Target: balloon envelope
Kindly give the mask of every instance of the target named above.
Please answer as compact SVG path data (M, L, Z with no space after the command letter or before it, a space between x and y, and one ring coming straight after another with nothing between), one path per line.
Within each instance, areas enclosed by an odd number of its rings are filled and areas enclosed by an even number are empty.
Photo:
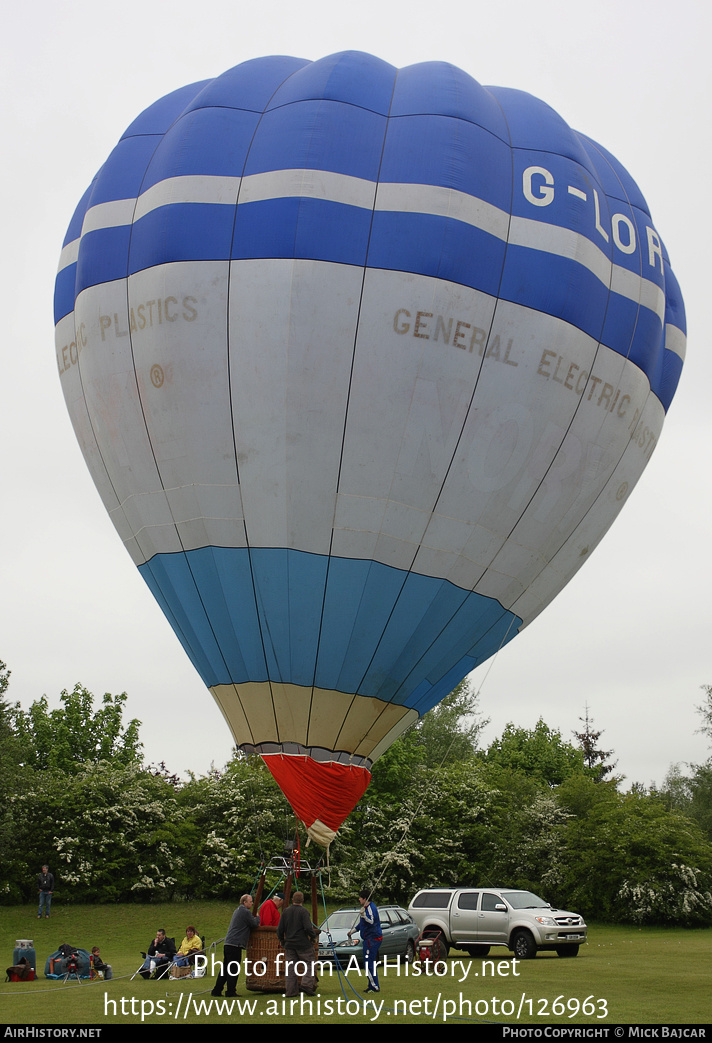
M461 70L438 62L397 69L369 55L347 52L312 62L280 56L245 62L215 79L181 88L150 107L129 127L80 202L65 239L56 286L57 359L68 408L89 468L120 536L220 707L241 750L260 752L312 834L328 841L364 791L373 760L407 727L537 615L585 561L617 515L650 458L679 377L685 346L684 309L664 248L636 183L606 150L573 131L545 104L522 92L481 86Z

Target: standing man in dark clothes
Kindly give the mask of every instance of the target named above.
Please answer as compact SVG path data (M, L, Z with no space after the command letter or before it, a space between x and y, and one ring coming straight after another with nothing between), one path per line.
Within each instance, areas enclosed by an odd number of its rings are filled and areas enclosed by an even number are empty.
M282 913L277 930L278 939L284 945L286 958L285 979L285 996L290 997L298 996L300 990L308 995L316 995L316 980L314 972L314 963L315 955L313 943L318 935L304 906L304 894L298 890L292 896L292 905ZM297 973L297 964L304 964L304 970L302 974Z
M232 997L236 995L236 987L243 951L248 945L251 930L260 926L260 919L251 913L253 902L252 895L246 894L240 899L240 904L234 913L224 941L222 970L218 976L211 992L211 996L221 996L223 988L227 983L226 997Z
M43 865L40 873L37 878L37 882L39 894L39 899L38 918L42 918L42 912L44 906L46 919L50 917L50 911L52 895L54 888L54 876L49 870L47 865Z

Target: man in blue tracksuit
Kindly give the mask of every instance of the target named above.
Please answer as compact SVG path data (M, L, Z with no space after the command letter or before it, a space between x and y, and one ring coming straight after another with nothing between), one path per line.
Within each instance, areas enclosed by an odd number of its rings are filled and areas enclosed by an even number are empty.
M376 993L380 991L376 965L379 951L382 940L382 930L378 910L376 904L370 900L371 893L368 889L364 889L359 892L358 900L361 907L359 926L348 932L350 938L356 929L361 935L363 942L364 961L368 982L367 993Z

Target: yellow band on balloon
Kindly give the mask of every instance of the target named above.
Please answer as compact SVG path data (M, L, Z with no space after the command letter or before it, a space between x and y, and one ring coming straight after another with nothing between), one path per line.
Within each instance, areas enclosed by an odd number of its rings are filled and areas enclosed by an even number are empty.
M419 718L416 711L398 704L387 703L377 699L318 688L272 682L215 685L211 690L231 730L237 745L271 743L295 743L303 746L343 751L375 761L397 737Z

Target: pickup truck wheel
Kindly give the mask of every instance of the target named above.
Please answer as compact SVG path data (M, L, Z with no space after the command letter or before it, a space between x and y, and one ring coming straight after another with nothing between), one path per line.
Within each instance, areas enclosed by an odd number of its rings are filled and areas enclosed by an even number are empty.
M522 960L535 958L537 951L536 945L532 936L527 930L519 930L513 935L511 947L516 958Z
M576 945L557 946L556 951L558 956L564 958L577 956L579 951L579 946Z
M469 945L462 948L471 958L484 958L489 954L490 946L484 945Z

